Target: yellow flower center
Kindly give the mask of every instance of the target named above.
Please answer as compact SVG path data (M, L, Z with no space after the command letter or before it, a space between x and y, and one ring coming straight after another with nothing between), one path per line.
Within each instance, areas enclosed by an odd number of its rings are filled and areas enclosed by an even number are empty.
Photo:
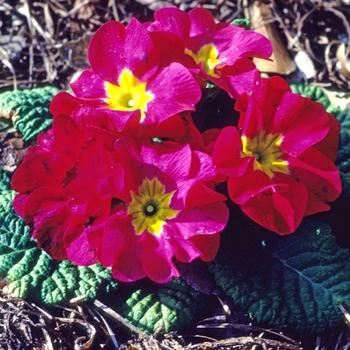
M255 157L254 164L254 169L263 171L267 175L271 178L274 176L274 172L279 172L287 174L289 173L288 162L282 158L283 153L281 152L280 148L283 138L282 134L266 134L265 131L261 131L255 136L251 138L248 138L244 136L241 137L242 141L242 150L243 156L250 156Z
M201 64L208 75L218 78L219 76L215 71L215 67L217 67L220 62L218 57L219 53L215 46L212 44L207 44L203 46L202 46L199 51L195 53L189 50L186 50L186 53L192 57L195 60L196 64Z
M128 207L128 214L132 216L132 224L137 235L141 235L145 231L146 231L159 237L162 233L163 227L168 219L172 219L176 217L179 211L171 208L170 205L171 200L174 194L174 191L166 193L165 191L165 187L157 178L153 178L152 180L145 178L138 190L138 194L131 192L132 199Z
M106 102L109 108L114 110L125 111L132 111L141 110L141 122L145 117L145 112L147 111L147 107L148 103L154 99L154 95L150 92L146 90L146 83L141 83L138 79L131 71L127 69L123 69L119 76L118 81L119 86L105 81L105 87L107 95Z

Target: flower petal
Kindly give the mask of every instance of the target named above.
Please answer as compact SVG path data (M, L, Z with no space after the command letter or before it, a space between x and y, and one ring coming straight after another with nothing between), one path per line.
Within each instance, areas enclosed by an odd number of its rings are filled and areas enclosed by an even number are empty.
M131 282L139 280L147 276L144 270L142 263L138 257L138 252L139 248L136 244L132 246L128 247L128 249L120 252L116 257L114 264L112 266L112 273L113 277L123 282Z
M113 133L119 133L124 131L129 128L139 124L140 116L140 112L138 111L133 112L121 111L113 110L102 107L103 108L97 108L86 105L77 109L72 116L79 126L83 128L84 126L86 127L90 126L104 129L109 131Z
M229 126L221 129L219 136L218 136L214 146L212 155L215 165L219 167L227 167L232 163L230 162L235 160L241 157L242 147L241 138L238 132L238 130L234 127Z
M191 27L190 28L190 35L191 37L199 35L208 34L214 34L216 27L215 19L209 11L203 8L196 8L192 10L191 10L188 15L189 15Z
M221 202L222 203L215 203L200 207L194 208L186 209L180 212L176 218L171 221L172 225L176 226L178 230L185 239L198 235L209 235L217 233L223 230L228 222L229 214L228 208L225 204Z
M224 202L226 199L226 197L220 193L217 192L213 189L204 184L199 183L201 184L194 185L190 190L187 196L186 201L186 206L189 208L198 206L197 207L219 202Z
M252 162L250 166L243 176L239 177L230 177L228 181L228 189L230 197L236 204L242 205L246 203L251 199L258 194L274 187L275 183L264 173L261 171L255 171L253 168Z
M86 266L91 265L97 262L96 257L94 250L90 245L87 238L86 230L81 233L73 240L69 244L65 244L65 249L67 254L67 258L74 263L79 265Z
M27 156L25 158L12 176L11 183L13 189L21 193L32 191L44 185L53 186L62 180L67 170L63 165L58 163L50 153L43 154L39 154Z
M184 111L194 110L196 104L199 100L201 96L201 91L199 85L188 70L179 63L172 63L171 65L163 69L156 75L154 79L149 82L148 90L153 93L155 97L154 100L149 103L144 124L154 123L158 123L163 121L171 116Z
M78 127L71 117L64 115L57 115L53 121L53 131L54 135L53 139L53 143L51 151L54 152L67 159L67 165L69 159L71 167L72 166L83 144L83 138L84 134Z
M337 156L337 154L339 143L340 122L331 114L327 112L329 119L329 125L330 127L329 132L325 138L320 142L316 145L316 148L321 151L321 153L328 157L328 158L334 162Z
M63 238L66 220L70 212L69 208L63 197L56 191L48 187L41 187L41 188L31 193L26 200L24 211L26 216L32 224L32 235L37 241L39 246L48 252L54 258L58 260L65 259L66 255L63 242Z
M282 235L293 233L300 224L305 214L308 201L308 194L306 188L303 184L296 182L291 178L284 179L286 186L283 186L283 190L271 191L265 191L255 196L249 201L241 207L244 213L256 222L267 229Z
M245 59L239 59L234 65L225 67L220 70L220 77L216 79L217 78L210 78L216 85L220 87L227 92L232 98L237 98L243 94L247 93L251 93L253 91L255 82L259 80L260 74L256 68L253 62L249 59L243 58Z
M237 59L242 58L256 57L261 58L267 58L271 56L272 52L272 45L269 39L261 34L254 31L244 29L233 25L229 25L224 27L216 32L212 43L217 47L220 53L220 57L225 59L225 63L230 64L228 65L234 64Z
M213 260L217 253L219 248L220 242L220 234L203 235L199 235L193 236L188 239L184 239L181 234L178 230L174 225L169 224L164 228L167 232L168 239L171 243L172 248L175 256L178 261L184 263L189 263L198 258L204 261L209 261Z
M165 7L167 8L162 8L156 11L154 15L155 22L150 25L149 30L153 31L153 30L169 32L175 34L185 42L189 35L190 26L190 22L189 17L187 13L178 9L174 7Z
M95 251L97 257L100 263L107 267L113 266L113 264L117 255L128 247L128 243L132 238L131 220L124 216L116 214L111 216L106 220L102 221L97 225L90 228L87 232L87 237L90 245Z
M60 114L71 115L78 107L82 105L83 101L81 99L77 98L66 92L59 92L58 94L54 96L51 102L50 107L50 113L54 116L58 114Z
M242 129L242 134L248 137L254 136L263 129L269 131L273 119L280 102L286 92L290 91L289 87L286 81L279 77L273 77L268 79L258 78L255 83L253 91L250 96L242 95L237 101L234 108L241 113L238 125L238 129Z
M330 205L327 204L320 200L316 195L309 191L309 199L305 214L305 216L313 215L314 214L328 211L331 209Z
M275 132L277 131L283 134L282 150L292 156L297 156L310 147L321 141L328 135L330 127L328 114L324 111L324 107L320 104L315 102L308 98L303 97L299 95L287 92L283 97L276 112L270 132Z
M172 33L168 32L151 32L150 36L155 47L156 47L160 57L160 64L163 66L169 66L172 62L187 63L186 55L184 53L185 50L183 42L179 37ZM164 43L168 43L165 46Z
M179 274L172 260L173 253L171 248L152 235L148 234L142 236L139 242L140 246L140 250L137 256L142 263L143 268L147 276L154 281L158 283L166 283L170 281L173 277L179 277Z
M309 190L319 198L319 200L328 202L333 201L338 198L341 192L341 181L339 172L333 162L316 149L309 149L297 158L291 158L288 160L294 177L306 185Z
M101 99L107 97L107 96L104 84L104 80L101 79L99 75L90 70L84 70L75 81L70 84L70 86L76 96L80 98Z
M180 181L183 179L188 178L191 169L192 151L189 145L185 145L178 147L170 152L159 154L156 148L152 147L148 147L144 146L142 149L142 158L146 163L151 164L158 167L162 172L170 174L172 178L177 179L175 180Z
M218 234L208 235L202 235L194 236L189 239L193 245L198 250L201 252L200 256L200 259L206 262L212 261L215 257L219 249L220 241L220 235Z
M100 27L93 36L89 45L88 54L89 60L92 68L95 73L101 76L101 79L116 83L121 70L125 67L126 61L124 45L125 41L125 35L126 35L124 26L120 22L114 21L110 21Z
M136 19L132 17L126 29L126 33L124 49L124 53L126 60L126 67L130 69L138 78L145 80L149 78L154 72L157 67L159 60L159 56L148 33L146 28Z

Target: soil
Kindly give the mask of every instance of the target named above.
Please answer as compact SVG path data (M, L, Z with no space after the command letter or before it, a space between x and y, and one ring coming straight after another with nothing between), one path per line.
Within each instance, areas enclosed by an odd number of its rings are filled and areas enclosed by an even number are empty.
M65 88L76 72L87 67L86 54L89 38L98 27L110 19L117 19L125 23L133 16L143 20L149 20L154 10L164 6L177 6L185 10L200 6L211 10L218 20L230 21L234 19L249 16L251 1L245 0L49 0L0 0L0 91L16 88L30 88L50 83ZM131 350L138 349L291 349L343 350L350 349L350 331L341 330L315 338L301 339L292 334L283 335L252 325L250 319L238 311L228 317L225 301L213 300L213 316L208 320L203 320L180 335L170 334L156 338L131 334L124 325L101 314L93 305L80 304L46 310L34 304L0 295L0 349L117 349L123 343L122 348ZM287 78L291 81L314 83L337 90L350 89L350 80L341 64L350 52L342 51L350 42L350 2L346 0L317 1L313 0L264 0L270 9L273 22L277 27L284 45L292 58L301 51L305 51L314 66L316 74L307 80L299 69ZM22 157L25 145L19 134L9 126L0 129L0 164L3 169L12 172ZM217 98L226 99L225 95Z

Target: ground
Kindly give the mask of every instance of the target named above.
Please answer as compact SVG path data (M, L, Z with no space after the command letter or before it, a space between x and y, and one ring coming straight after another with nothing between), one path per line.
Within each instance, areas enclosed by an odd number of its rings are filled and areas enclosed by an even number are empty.
M328 1L304 0L268 0L259 2L255 7L247 0L92 0L9 1L0 2L0 92L17 88L30 88L50 84L65 88L76 72L87 67L86 52L89 39L94 31L103 23L114 18L126 23L133 15L142 20L150 19L154 10L167 5L174 5L186 10L200 5L212 11L218 20L232 21L233 19L246 17L251 19L251 23L271 35L279 53L274 66L268 66L260 62L262 71L284 75L292 82L306 82L329 88L332 96L341 96L341 104L349 98L341 94L350 88L350 72L347 46L350 41L350 1L332 0ZM213 300L212 318L200 321L181 335L169 334L160 338L155 338L137 334L126 321L104 313L99 305L78 303L63 307L55 307L45 310L36 305L2 295L0 299L0 349L116 349L122 342L127 349L288 349L346 350L350 345L350 334L346 329L314 338L299 338L292 334L279 334L251 324L247 316L238 311L228 316L226 301ZM13 171L23 155L26 144L16 130L0 130L0 143L1 167L8 171Z

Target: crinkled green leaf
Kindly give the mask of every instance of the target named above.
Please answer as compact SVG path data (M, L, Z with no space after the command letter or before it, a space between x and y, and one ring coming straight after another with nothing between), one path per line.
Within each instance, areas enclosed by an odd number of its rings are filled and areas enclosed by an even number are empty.
M249 18L237 18L232 21L232 24L245 28L250 28L251 24L251 22Z
M201 307L203 300L199 293L190 288L182 279L176 279L166 285L154 287L144 287L136 290L126 297L121 306L121 314L137 327L149 333L164 333L169 331L182 329L192 322Z
M346 198L350 198L350 142L349 144L340 146L337 157L336 163L340 171L342 183L342 197Z
M1 169L0 170L0 192L6 190L8 190L10 187L10 178L9 174L5 171Z
M78 267L66 260L59 263L51 275L43 282L41 290L41 300L46 304L58 304L69 300L78 296L85 296L86 299L92 299L96 298L98 292L102 289L109 289L117 286L116 282L113 281L111 276L110 271L97 264L92 266L82 267Z
M269 326L278 328L287 327L303 334L319 333L326 330L343 324L343 319L339 307L340 303L350 307L350 251L341 248L337 245L328 225L310 220L304 223L297 232L288 237L277 237L274 242L269 243L259 251L254 251L245 254L232 252L221 259L211 264L210 268L219 286L232 301L246 311L258 322Z
M13 250L21 250L35 246L35 242L31 238L29 234L29 228L25 225L23 221L12 213L8 213L8 214L1 218L0 225L0 254L7 251L10 247Z
M350 135L350 109L345 109L341 111L339 111L335 114L337 118L340 122L342 127L341 129L341 133L345 135L345 134Z
M52 265L52 259L43 251L35 246L35 244L30 237L28 229L20 218L11 213L3 216L0 223L0 278L6 278L7 282L6 290L16 297L24 298L29 297L32 292L38 287L42 279L50 272Z
M350 109L346 109L335 114L337 118L340 122L340 130L339 147L337 156L336 163L341 174L342 181L343 187L343 191L342 196L346 198L350 198Z
M39 133L47 129L51 124L51 117L49 113L49 105L53 97L59 90L53 86L46 86L33 89L11 91L7 91L0 94L0 110L4 113L12 117L14 126L23 136L24 140L29 141L34 140Z
M5 190L0 192L0 220L4 217L9 213L13 213L12 208L12 202L15 195L15 192L11 190Z

